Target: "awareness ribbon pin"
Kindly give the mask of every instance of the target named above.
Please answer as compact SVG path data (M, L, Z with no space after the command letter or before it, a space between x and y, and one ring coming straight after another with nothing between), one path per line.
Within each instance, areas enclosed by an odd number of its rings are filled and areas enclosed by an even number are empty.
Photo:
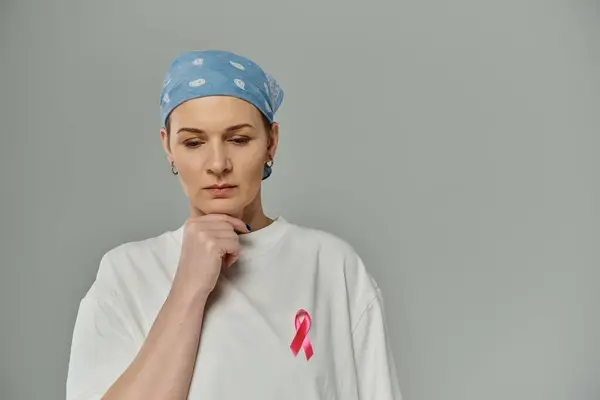
M311 321L309 313L303 309L299 309L295 317L295 325L296 333L291 343L290 347L295 357L297 355L301 348L303 348L307 361L311 358L314 353L313 350L312 345L308 337L308 333L310 329Z

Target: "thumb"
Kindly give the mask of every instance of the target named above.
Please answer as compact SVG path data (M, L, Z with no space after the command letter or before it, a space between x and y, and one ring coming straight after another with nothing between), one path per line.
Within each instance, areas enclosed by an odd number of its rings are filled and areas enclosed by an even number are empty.
M238 254L226 254L223 258L222 267L227 268L228 268L232 265L238 260L239 256Z

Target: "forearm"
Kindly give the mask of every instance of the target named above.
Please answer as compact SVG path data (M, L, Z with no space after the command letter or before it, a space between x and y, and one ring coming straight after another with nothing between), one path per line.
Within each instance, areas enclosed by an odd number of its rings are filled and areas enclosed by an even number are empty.
M135 400L140 399L147 400L158 399L183 400L187 398L196 359L207 295L196 293L191 293L173 288L158 315L149 333L145 342L133 362L108 391L102 400L111 400L122 399Z

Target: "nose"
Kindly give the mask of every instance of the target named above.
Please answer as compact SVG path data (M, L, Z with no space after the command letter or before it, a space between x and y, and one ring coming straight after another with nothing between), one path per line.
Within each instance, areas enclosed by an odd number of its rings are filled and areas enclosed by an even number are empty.
M219 143L216 143L211 147L207 162L207 172L210 174L220 176L232 170L232 164L230 159L227 153L225 146Z

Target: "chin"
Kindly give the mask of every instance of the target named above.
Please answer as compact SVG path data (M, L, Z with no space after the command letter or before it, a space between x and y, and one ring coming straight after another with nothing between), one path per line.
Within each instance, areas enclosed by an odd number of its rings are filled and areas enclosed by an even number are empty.
M197 207L205 214L224 214L233 216L238 215L242 215L245 207L238 199L232 198L222 198L220 199L212 199L203 201L202 204Z

